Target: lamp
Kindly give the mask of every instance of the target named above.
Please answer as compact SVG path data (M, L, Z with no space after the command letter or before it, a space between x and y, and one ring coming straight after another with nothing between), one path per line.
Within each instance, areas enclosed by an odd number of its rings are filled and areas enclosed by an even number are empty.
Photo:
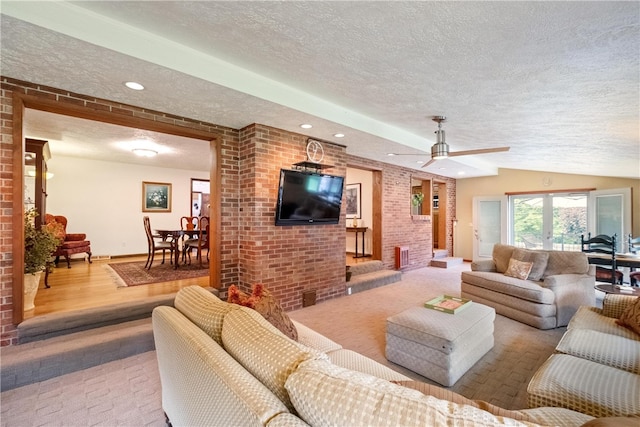
M150 157L154 157L159 153L156 151L151 149L141 148L135 148L131 151L135 154L141 157L147 157L152 158Z

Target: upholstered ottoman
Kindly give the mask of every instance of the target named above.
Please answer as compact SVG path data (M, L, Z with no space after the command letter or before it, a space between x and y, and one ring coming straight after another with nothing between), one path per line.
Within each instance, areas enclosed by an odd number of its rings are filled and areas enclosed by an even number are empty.
M407 368L444 386L451 386L484 355L494 346L494 328L495 310L490 307L472 302L470 306L454 314L445 313L422 307L414 307L388 318L386 329L386 358L390 361Z

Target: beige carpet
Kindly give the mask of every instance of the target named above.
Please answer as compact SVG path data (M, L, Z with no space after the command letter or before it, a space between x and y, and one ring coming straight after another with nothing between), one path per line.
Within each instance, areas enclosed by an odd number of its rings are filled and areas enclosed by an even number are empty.
M149 352L0 393L1 426L164 426L164 420L155 352ZM460 271L468 268L468 264L447 269L427 268L405 273L401 282L330 301L289 313L291 317L313 328L350 349L356 350L413 378L426 380L418 375L386 361L384 354L384 330L386 317L413 305L419 305L431 297L444 293L459 294ZM496 323L496 346L486 355L450 389L470 398L482 399L509 409L526 407L526 386L532 374L551 353L565 329L541 331L497 315Z
M420 306L426 301L441 294L460 295L460 272L469 269L469 263L445 269L430 267L403 273L402 281L393 284L325 302L289 313L290 317L306 325L339 343L344 347L360 353L416 379L437 384L411 371L387 361L385 357L385 332L386 318L413 306ZM542 331L497 314L495 324L495 347L473 367L453 386L448 389L459 393L469 398L483 400L508 409L526 408L526 386L536 370L552 353L566 328Z

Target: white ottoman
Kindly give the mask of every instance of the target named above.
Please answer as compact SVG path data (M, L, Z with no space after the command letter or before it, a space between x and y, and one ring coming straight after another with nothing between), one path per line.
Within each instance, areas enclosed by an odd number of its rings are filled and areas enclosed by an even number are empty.
M386 329L386 358L390 361L407 368L444 386L451 386L484 355L494 346L494 329L495 309L472 301L470 306L453 315L422 307L414 307L388 318Z

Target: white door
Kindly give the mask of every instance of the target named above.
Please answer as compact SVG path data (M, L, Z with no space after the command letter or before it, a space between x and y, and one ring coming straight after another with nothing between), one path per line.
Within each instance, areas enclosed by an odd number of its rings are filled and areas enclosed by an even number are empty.
M497 243L505 243L508 235L507 220L507 200L506 196L473 197L473 228L474 232L473 247L473 260L492 257L493 246Z
M631 188L625 188L621 189L601 190L589 192L588 229L592 237L596 235L603 234L611 236L616 234L616 251L621 252L626 251L626 243L628 234L631 233Z

